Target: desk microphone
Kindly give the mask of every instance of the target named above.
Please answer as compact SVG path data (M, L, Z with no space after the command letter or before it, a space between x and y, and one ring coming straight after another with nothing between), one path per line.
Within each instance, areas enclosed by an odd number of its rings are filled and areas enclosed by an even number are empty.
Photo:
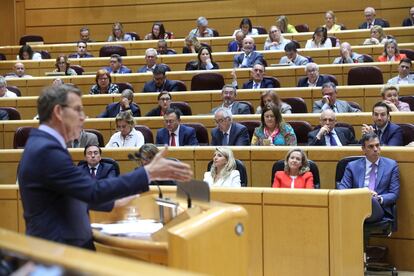
M191 198L190 193L186 190L178 183L177 184L177 189L181 190L182 191L183 191L187 198L187 207L189 210L192 206L192 202Z

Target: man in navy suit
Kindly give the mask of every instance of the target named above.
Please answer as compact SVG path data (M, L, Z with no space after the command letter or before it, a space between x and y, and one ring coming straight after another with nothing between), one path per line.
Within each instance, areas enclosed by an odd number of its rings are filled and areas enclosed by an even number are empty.
M265 64L264 58L262 54L255 51L254 52L255 43L253 38L249 36L246 36L243 40L243 50L242 48L243 53L235 56L234 58L233 65L234 68L244 68L253 67L254 64L258 62Z
M325 83L330 82L329 78L327 76L319 74L319 68L317 64L315 63L307 63L305 67L305 72L307 76L308 77L301 78L298 82L297 88L298 87L314 87L321 86Z
M382 102L377 102L373 107L372 112L372 116L374 123L373 125L369 125L363 124L362 129L362 135L372 132L377 134L379 138L380 144L383 146L403 146L403 132L401 127L395 124L391 123L390 109L386 103Z
M167 71L166 67L161 64L157 64L159 65L156 65L153 71L153 80L146 82L143 89L143 92L158 92L169 91L167 92L175 91L179 91L178 88L176 81L168 80L166 76L166 71Z
M80 163L79 167L87 173L91 175L92 178L100 179L104 179L117 176L116 168L112 164L101 162L102 158L101 159L102 149L97 145L91 144L84 147L84 157L86 162Z
M23 206L26 225L26 234L32 236L79 247L94 249L92 234L88 213L88 204L100 204L148 190L148 183L153 180L160 180L171 179L181 181L189 181L192 174L189 165L165 159L166 150L160 152L150 164L122 176L99 180L92 180L90 176L75 166L65 143L78 137L85 119L81 98L81 92L77 87L66 85L45 88L38 101L39 128L32 130L21 158L18 174L19 188Z
M250 108L247 104L240 102L236 101L237 93L237 92L236 88L232 85L225 85L222 90L222 105L219 106L212 109L211 113L214 114L216 110L220 107L224 107L230 109L233 115L238 114L251 114Z
M339 189L361 188L367 187L370 191L372 195L372 216L365 221L370 222L374 222L379 221L385 218L393 219L392 210L392 206L396 201L399 196L400 184L400 179L399 170L397 162L391 159L379 156L381 148L378 137L375 133L368 133L363 135L361 142L365 157L348 163L341 181L339 185Z
M122 64L122 57L118 54L112 54L110 58L110 65L111 66L103 68L106 70L110 73L125 74L132 73L132 70Z
M232 117L232 112L227 108L221 107L216 110L214 116L217 127L212 129L211 133L212 139L212 145L217 146L225 145L234 146L245 146L250 145L250 141L248 132L247 128L243 125L238 123L233 122Z
M125 89L121 94L121 98L119 102L110 104L106 107L105 111L98 115L98 118L114 118L121 112L122 112L126 111L131 113L133 117L140 117L141 115L140 109L138 105L133 102L134 95L133 91L129 89Z
M235 35L235 39L232 41L228 43L228 52L238 52L242 50L243 44L243 39L245 38L245 34L240 30L238 31L237 31Z
M389 23L382 19L378 18L376 18L376 13L375 9L371 7L367 7L364 11L364 15L366 19L366 21L362 23L359 27L359 29L370 29L375 25L381 26L382 28L389 27Z
M89 58L93 57L93 55L87 52L87 42L82 41L78 41L77 44L77 53L70 54L68 57L69 58Z
M165 128L159 129L156 136L156 144L159 144L173 146L191 146L198 145L198 141L196 137L195 129L181 124L181 111L177 109L169 108L166 112L164 116L164 120Z
M355 139L354 135L351 130L345 127L336 127L336 117L335 113L330 109L322 111L320 118L320 127L308 133L308 145L313 146L345 146L349 144L354 144L358 143Z
M252 89L271 88L276 88L272 80L268 78L264 78L265 70L265 66L259 62L255 64L254 64L251 70L251 75L252 79L243 84L243 89Z

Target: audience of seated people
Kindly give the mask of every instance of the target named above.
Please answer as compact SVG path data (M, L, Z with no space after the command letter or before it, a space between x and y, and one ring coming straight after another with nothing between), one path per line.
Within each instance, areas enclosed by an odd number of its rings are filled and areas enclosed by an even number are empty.
M9 73L4 77L7 79L25 78L32 78L32 76L25 73L25 65L21 62L16 62L13 67L14 72L13 73Z
M87 42L85 43L96 42L90 38L90 31L88 27L85 26L80 28L80 41Z
M211 134L212 140L211 145L216 146L245 146L250 145L249 136L247 128L243 125L236 122L233 122L232 113L230 109L224 107L220 107L215 111L214 115L214 119L217 126L211 130Z
M184 54L189 53L198 53L198 51L202 46L210 48L210 53L211 51L212 53L211 48L208 44L204 43L200 43L196 36L192 35L188 35L184 40L185 45L182 50L183 55Z
M333 11L331 10L330 10L325 13L325 18L324 16L325 23L322 27L326 28L328 32L334 32L341 31L341 25L336 24L336 17Z
M160 55L172 55L176 54L176 51L172 50L174 49L169 49L167 45L167 41L164 39L159 39L157 43L157 53Z
M214 153L213 158L213 163L209 171L204 173L204 177L203 181L207 182L210 187L241 187L240 173L236 168L236 162L233 153L231 149L227 147L217 147Z
M250 108L247 104L240 102L236 101L237 94L237 90L234 86L230 85L225 85L222 89L221 98L222 96L222 104L219 106L212 109L211 113L214 114L216 110L220 107L224 107L230 109L233 115L240 114L250 114Z
M375 9L371 7L367 7L364 11L365 21L359 27L359 29L369 29L376 25L383 27L389 27L389 23L380 18L376 18L376 13Z
M330 80L327 76L323 75L320 75L319 71L319 67L316 63L310 62L312 63L308 63L305 65L305 69L306 77L299 79L297 86L300 87L314 87L321 86L325 83L330 82Z
M0 98L17 98L18 96L13 92L8 90L7 87L7 83L6 79L2 76L0 76Z
M142 92L149 92L178 91L177 82L172 80L168 80L166 76L167 67L162 64L157 64L159 65L156 65L152 72L153 74L153 80L146 82L144 85Z
M55 65L56 69L52 72L61 72L65 74L63 75L70 76L77 75L76 71L74 69L70 68L70 64L66 55L62 54L60 54L56 59Z
M251 145L265 146L276 145L287 145L285 146L297 145L297 141L295 133L292 127L287 123L283 120L282 115L278 106L276 105L267 105L262 109L261 118L261 124L259 127L255 128L251 142Z
M42 60L42 58L41 54L32 50L31 46L26 44L20 47L19 52L16 58L18 60Z
M288 188L293 189L297 188L314 189L313 175L310 171L309 165L307 157L305 153L302 149L298 148L293 148L288 151L285 158L284 167L284 171L276 171L274 176L274 180L272 186L274 188Z
M240 23L239 25L239 29L236 29L234 32L232 36L234 37L238 31L242 31L243 32L245 36L252 35L259 35L258 31L255 27L254 29L251 20L248 18L243 18Z
M133 115L129 112L120 112L115 119L116 127L118 131L112 135L109 141L106 145L105 148L124 147L138 147L142 146L145 142L143 134L139 131L134 128L135 125Z
M297 53L297 45L294 41L290 41L292 42L287 43L284 49L286 55L282 57L281 58L279 64L284 64L292 66L299 66L306 65L309 61L307 58L302 56Z
M101 156L102 152L101 148L96 144L90 143L92 144L87 144L84 148L84 157L86 162L80 163L79 167L94 179L105 179L111 177L117 177L116 168L111 163L101 162L102 158Z
M328 38L327 33L327 29L324 27L317 27L314 32L312 39L307 40L307 42L305 46L306 49L319 48L330 48L334 46L334 47L337 45L332 45L332 41Z
M382 89L381 90L381 95L384 103L386 103L392 112L400 112L398 111L405 112L411 112L410 107L408 103L399 100L399 87L395 85L391 85L387 84L389 85L384 85Z
M89 132L86 131L82 129L82 130L80 133L79 137L73 140L70 141L65 145L69 148L83 148L87 146L88 145L97 145L98 143L98 138L96 134Z
M121 112L129 112L131 113L133 117L140 117L141 115L140 107L135 103L133 102L134 98L134 94L132 90L128 89L122 90L121 97L119 101L120 102L112 103L107 105L105 111L98 115L97 117L100 118L114 118Z
M414 24L414 6L410 8L409 13L409 17L405 18L402 23L402 26L413 26Z
M115 22L112 27L112 34L108 37L107 41L109 42L116 41L131 41L133 40L131 36L131 35L124 33L123 29L123 25L119 22Z
M93 55L89 53L88 54L87 47L87 42L82 41L78 41L77 44L77 52L69 55L68 57L71 58L89 58L93 57Z
M281 100L275 90L268 90L263 92L262 91L260 98L260 104L257 108L255 113L257 114L261 114L264 107L265 106L270 104L278 106L282 114L291 114L292 112L292 107L288 104L282 101Z
M253 65L253 66L250 71L251 79L243 84L243 89L252 89L273 88L277 88L273 85L273 81L270 79L264 78L265 70L265 66L259 62L258 62ZM233 80L232 85L237 88L238 88L237 80L237 76L235 70L233 70L232 73Z
M169 37L168 33L165 30L165 28L162 22L155 22L152 26L151 32L146 35L145 34L144 40L153 40L168 39L173 37Z
M398 62L402 59L407 57L405 54L399 52L398 44L397 44L396 40L392 39L388 39L384 44L384 50L383 54L378 57L378 61L383 62L391 61L394 62Z
M119 88L117 84L112 83L112 79L110 74L107 70L103 69L101 69L97 71L95 79L95 84L91 88L89 94L114 94L119 93Z
M283 15L276 17L276 25L282 33L297 33L297 31L294 26L288 23L288 19L287 16Z
M190 31L189 35L196 37L213 37L214 35L213 31L212 29L208 27L208 20L204 17L200 17L196 20L197 28L194 29Z
M334 59L334 60L333 64L337 64L354 63L363 63L364 59L363 55L353 52L350 43L346 42L342 42L340 46L340 52L341 56Z
M280 30L277 26L271 26L268 33L269 35L264 44L264 50L284 50L286 45L290 42L292 41L284 38L283 35Z
M197 57L197 61L192 61L188 63L187 64L185 70L208 70L219 69L219 67L217 63L213 61L213 56L212 56L210 48L206 47L201 47L198 52Z
M161 91L157 97L158 102L158 106L149 111L145 116L164 116L166 112L170 107L172 97L170 93L166 91L163 91L162 93Z
M104 69L110 73L119 74L127 74L132 73L132 70L122 64L122 57L118 54L112 54L109 61L109 67L105 67Z
M399 63L398 69L399 75L390 79L389 79L387 83L396 85L397 84L414 84L414 74L410 74L412 66L412 62L411 59L407 58L402 58Z
M230 52L237 52L242 51L243 45L243 41L246 36L243 32L244 31L239 30L238 32L237 30L234 36L234 40L229 42L228 45L227 51Z
M258 62L265 64L264 56L260 53L255 51L255 43L253 38L249 36L246 36L243 40L243 44L242 53L234 56L233 67L236 68L244 68L253 67L254 64Z
M322 99L314 102L313 105L313 113L320 113L324 110L331 109L336 113L358 112L362 111L351 106L347 101L339 100L337 98L337 91L336 86L333 82L328 82L323 84L321 89L322 95Z

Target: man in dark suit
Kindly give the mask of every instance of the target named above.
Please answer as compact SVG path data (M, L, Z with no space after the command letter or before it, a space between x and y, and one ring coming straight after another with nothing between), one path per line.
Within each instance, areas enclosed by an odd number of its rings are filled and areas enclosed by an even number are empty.
M344 127L336 127L336 117L335 113L330 109L322 111L320 118L320 127L308 133L308 145L313 146L345 146L349 144L356 144L357 142L355 139L354 134L348 128Z
M330 82L329 78L327 76L319 74L319 68L317 64L315 63L307 63L305 67L305 72L307 76L308 77L301 78L298 82L297 88L298 87L312 87L321 86L325 83Z
M169 91L167 92L175 91L179 91L177 85L176 81L168 80L166 77L166 70L165 66L161 65L156 65L153 71L153 80L151 81L146 82L143 89L143 92L156 92Z
M402 26L413 26L414 24L414 6L410 8L409 13L409 17L405 18L402 23Z
M160 55L171 55L178 54L173 49L169 49L167 45L167 43L165 39L159 39L157 43L157 53Z
M234 58L233 65L234 68L244 68L253 67L254 64L258 62L265 64L264 58L262 54L255 51L254 50L255 45L254 40L252 37L248 36L243 39L243 50L242 48L243 53L235 56Z
M313 105L313 113L320 113L324 110L331 109L336 113L360 112L360 110L351 106L348 102L341 100L337 100L337 93L336 86L333 82L328 82L323 84L321 89L322 93L322 99L314 102Z
M119 102L110 104L106 107L105 111L98 115L98 118L114 118L121 112L122 112L126 111L131 113L133 117L139 117L141 116L141 112L139 106L135 103L133 101L134 95L133 91L129 89L125 89L121 94L121 98Z
M110 58L110 65L111 66L103 68L106 70L110 73L123 74L127 74L132 73L132 70L122 64L122 57L118 54L112 54Z
M399 196L400 184L400 179L399 170L397 162L391 159L379 156L381 148L378 137L375 133L368 133L363 135L361 142L365 157L348 163L341 181L339 185L339 189L363 188L367 187L370 191L372 195L372 215L365 221L370 222L376 222L386 218L393 219L392 208Z
M250 108L247 104L235 101L237 95L237 91L235 87L231 85L225 85L222 90L222 99L223 103L219 106L212 109L211 113L214 114L216 110L220 107L224 107L230 109L233 115L238 114L251 114L250 109Z
M85 119L81 98L81 92L77 87L66 85L45 88L38 100L39 121L40 125L38 129L32 129L21 159L18 173L19 189L23 206L26 225L26 234L48 240L93 250L94 248L88 212L88 204L99 204L138 193L147 191L149 182L153 180L160 180L171 179L181 181L190 181L192 173L188 165L165 159L166 150L159 153L151 163L146 166L119 177L99 180L94 180L87 174L74 165L65 143L78 137Z
M87 42L82 41L78 41L77 44L77 53L70 54L68 57L69 58L89 58L93 57L93 55L87 52Z
M166 112L164 116L164 120L165 128L159 129L156 136L156 144L159 144L173 146L187 146L198 145L198 141L196 137L195 129L181 124L181 111L177 109L169 108Z
M381 146L403 146L403 132L400 126L399 126L390 122L391 117L389 113L390 109L386 103L382 102L377 102L373 107L372 111L373 125L369 125L363 124L362 129L362 134L372 133L376 133L378 135Z
M271 88L276 88L272 80L268 78L264 78L265 70L265 66L262 64L258 62L258 63L254 64L251 70L251 75L252 79L243 84L243 89L252 89Z
M84 157L86 162L80 164L80 168L87 173L93 178L99 179L103 179L117 176L116 169L112 164L101 162L102 158L101 159L102 150L98 145L94 144L88 144L84 149Z
M375 9L371 7L367 7L364 11L364 15L366 19L366 21L362 23L359 27L359 29L371 29L375 24L384 28L386 27L390 27L389 24L389 23L382 19L378 18L376 18L376 13Z
M232 41L228 43L228 52L237 52L242 51L243 43L243 39L245 38L245 34L240 30L238 31L237 31L235 35L235 39Z
M216 110L214 116L217 127L212 129L211 133L212 139L212 145L217 146L225 145L234 146L245 146L250 145L250 141L248 131L246 127L241 124L232 121L232 112L227 108L221 107Z

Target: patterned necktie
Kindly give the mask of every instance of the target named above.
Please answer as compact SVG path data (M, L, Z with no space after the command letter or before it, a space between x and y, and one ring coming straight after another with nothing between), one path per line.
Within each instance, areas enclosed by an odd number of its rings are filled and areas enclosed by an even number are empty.
M329 137L331 147L332 146L338 146L338 145L334 137L332 132L330 132L326 135Z
M368 187L371 191L375 191L376 181L376 172L375 172L377 165L374 163L372 163L371 166L371 170L369 176L369 182Z
M175 133L171 133L170 137L171 136L170 146L176 146L175 137Z
M254 81L253 89L258 89L259 87L259 83L255 83Z
M92 178L96 178L96 167L91 167L91 174Z
M226 133L223 134L222 145L226 146L224 145L228 145L228 134Z

